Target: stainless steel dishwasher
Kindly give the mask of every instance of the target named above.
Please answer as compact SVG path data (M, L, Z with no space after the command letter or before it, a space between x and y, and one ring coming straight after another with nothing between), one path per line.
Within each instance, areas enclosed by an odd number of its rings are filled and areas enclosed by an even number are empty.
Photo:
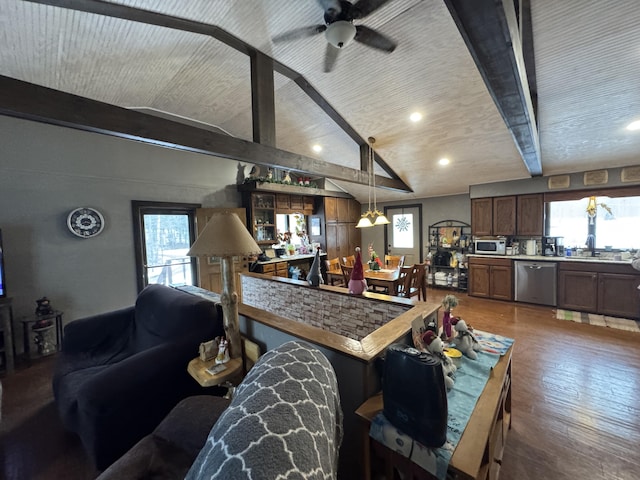
M557 289L556 262L514 261L515 271L515 301L545 305L556 306L557 302L556 295Z

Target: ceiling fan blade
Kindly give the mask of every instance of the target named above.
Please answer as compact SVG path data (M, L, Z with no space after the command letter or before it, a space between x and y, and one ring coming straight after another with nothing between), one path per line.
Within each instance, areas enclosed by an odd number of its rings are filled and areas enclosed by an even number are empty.
M276 35L272 38L272 42L278 42L296 40L313 36L323 32L327 29L326 25L322 25L318 25L308 26L295 29Z
M378 32L368 27L360 25L361 26L356 26L356 33L354 40L373 48L378 49L390 53L394 51L397 46L397 43Z
M391 0L359 0L353 4L351 11L354 19L360 19L364 18Z
M325 57L324 68L324 72L328 73L332 70L335 65L340 49L333 46L327 42Z

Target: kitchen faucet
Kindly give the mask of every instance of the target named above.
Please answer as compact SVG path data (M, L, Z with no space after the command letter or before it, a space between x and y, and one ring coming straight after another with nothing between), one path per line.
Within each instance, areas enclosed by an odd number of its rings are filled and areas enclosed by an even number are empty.
M587 248L591 251L591 257L595 257L596 256L595 249L595 235L591 234L588 234L587 238L586 243Z

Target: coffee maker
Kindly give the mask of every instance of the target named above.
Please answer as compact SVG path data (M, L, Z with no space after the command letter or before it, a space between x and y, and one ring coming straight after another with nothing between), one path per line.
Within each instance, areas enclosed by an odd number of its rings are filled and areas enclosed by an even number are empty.
M545 256L564 256L564 246L563 237L542 237L542 254Z

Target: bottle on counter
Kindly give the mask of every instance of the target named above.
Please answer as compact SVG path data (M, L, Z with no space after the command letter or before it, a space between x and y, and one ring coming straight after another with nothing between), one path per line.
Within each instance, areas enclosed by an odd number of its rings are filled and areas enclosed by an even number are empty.
M448 287L452 287L453 283L453 276L451 272L450 272L447 277L447 285Z

